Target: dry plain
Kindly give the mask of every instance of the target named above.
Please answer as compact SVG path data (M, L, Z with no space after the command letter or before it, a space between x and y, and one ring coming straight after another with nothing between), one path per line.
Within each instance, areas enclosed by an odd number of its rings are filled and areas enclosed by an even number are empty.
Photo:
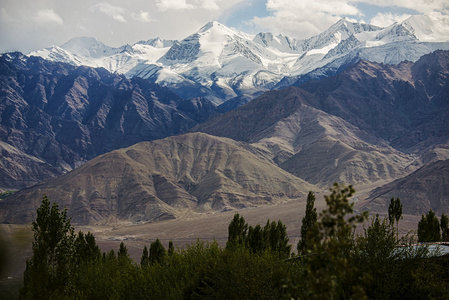
M265 224L267 220L280 220L287 226L288 234L294 250L300 235L301 220L304 216L306 199L305 197L298 200L284 202L276 205L216 213L203 214L187 213L179 219L140 224L126 223L119 223L108 226L83 226L75 227L75 231L92 232L95 236L98 244L103 252L113 249L117 252L120 242L124 242L131 257L138 263L144 246L148 246L158 237L166 247L171 239L174 243L175 247L182 248L199 240L206 241L216 240L221 246L225 246L227 238L227 228L235 213L241 214L250 225ZM1 224L2 235L9 251L9 257L5 272L2 276L3 281L8 277L17 278L21 277L25 268L25 260L31 256L32 231L30 225ZM404 215L399 224L399 234L404 235L416 229L421 216L409 215ZM369 191L383 183L378 183L356 187L356 193L354 199L357 201L355 205L356 210L364 205ZM319 211L325 208L324 195L328 194L327 190L314 193L316 197L315 205ZM363 226L359 226L357 232L363 232Z

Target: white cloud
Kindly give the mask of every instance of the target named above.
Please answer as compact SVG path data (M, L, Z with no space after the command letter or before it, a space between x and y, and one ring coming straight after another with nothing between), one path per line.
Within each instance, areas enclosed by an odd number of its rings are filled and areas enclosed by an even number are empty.
M63 26L63 19L52 9L41 9L43 10L38 10L34 16L33 15L31 19L35 22L40 25L58 25Z
M76 26L76 29L78 29L82 31L88 31L88 29L84 26L78 23Z
M119 22L125 23L127 22L124 16L123 15L125 14L125 10L121 7L112 5L106 2L100 2L93 6L92 6L91 10L94 11L99 11L111 17L115 20Z
M390 7L395 6L395 7L411 9L423 13L429 13L435 11L444 11L449 12L449 2L446 0L356 0L353 2L358 2L363 3L385 7Z
M191 4L187 4L186 0L156 0L156 5L159 9L160 11L173 10L179 10L192 9L196 8Z
M14 22L14 18L11 17L5 8L2 8L0 12L0 20L2 20L2 22L9 23L10 23Z
M412 15L406 14L398 15L390 13L379 13L374 17L372 18L370 24L375 25L381 27L386 27L396 22L400 23L410 17Z
M138 12L140 13L132 13L132 17L136 20L141 22L148 23L155 21L156 20L152 19L149 13L150 12L143 11Z
M340 19L340 15L359 16L363 15L358 8L346 1L338 0L323 0L309 1L287 0L268 0L266 4L267 10L273 14L267 17L255 17L252 22L260 27L276 33L281 33L299 38L306 38L319 33L326 29Z
M198 8L200 8L208 10L218 10L220 9L219 5L216 1L212 0L197 0L195 1L197 9Z
M286 0L268 0L266 4L267 9L274 11L285 12L291 12L296 13L301 15L308 14L315 12L320 12L335 15L347 14L348 15L355 15L360 14L360 11L354 6L347 1L339 0L324 0L308 1Z
M220 5L216 2L225 2L220 0L189 0L189 4L187 0L157 0L156 5L160 11L175 10L191 10L195 9L216 10L220 10Z
M359 20L363 18L368 22L371 18L378 24L397 21L405 14L411 14L415 11L427 14L437 11L449 16L448 0L316 0L312 1L302 0L133 0L129 1L117 0L79 0L73 1L51 0L0 0L0 52L4 49L14 49L26 52L43 48L53 45L61 45L76 36L85 35L93 36L112 47L160 36L169 39L182 39L193 33L210 21L221 20L224 24L238 28L240 24L249 24L243 30L249 30L253 33L269 31L299 38L306 38L325 30L344 16Z

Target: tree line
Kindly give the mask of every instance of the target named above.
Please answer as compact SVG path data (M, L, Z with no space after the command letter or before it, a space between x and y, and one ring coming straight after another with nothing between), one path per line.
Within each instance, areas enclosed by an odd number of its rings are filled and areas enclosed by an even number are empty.
M368 220L368 212L355 213L350 199L355 192L352 186L342 186L335 184L325 198L327 207L318 214L314 206L315 196L311 191L307 199L305 216L302 220L301 237L293 254L285 225L280 221L268 221L263 225L250 226L241 215L235 214L228 227L228 239L225 247L220 247L216 241L206 242L200 240L183 248L175 248L170 240L167 250L158 239L143 248L140 263L135 262L129 257L126 245L122 242L118 250L102 253L91 233L75 232L65 209L61 211L56 203L51 204L45 195L32 227L34 235L32 247L32 257L28 260L24 276L24 284L20 294L20 299L351 299L445 299L449 293L449 257L433 258L427 247L410 247L415 241L409 236L398 238L398 223L402 215L402 205L399 199L391 199L388 218L380 219L378 215ZM434 215L428 213L423 219L422 231L428 234L436 223ZM439 221L439 230L447 227L447 216ZM355 234L355 228L364 223L363 233Z

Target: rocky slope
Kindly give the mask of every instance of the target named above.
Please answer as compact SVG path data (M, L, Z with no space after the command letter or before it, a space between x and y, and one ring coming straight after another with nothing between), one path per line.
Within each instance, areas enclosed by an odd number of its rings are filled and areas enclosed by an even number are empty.
M79 224L102 224L122 221L143 222L177 218L185 214L218 212L233 209L270 205L304 196L314 187L250 152L245 147L257 153L257 150L229 139L213 137L202 133L192 133L150 142L144 142L100 156L86 163L73 171L30 188L21 190L0 203L0 222L19 223L31 222L44 192L52 200L57 200L61 207L67 207L73 222Z
M37 57L29 58L18 53L13 53L0 56L0 140L28 156L22 156L21 161L25 162L26 158L30 158L29 163L35 166L32 177L44 179L69 170L96 156L121 147L125 147L141 141L158 139L184 132L215 112L215 106L204 99L199 105L197 99L183 100L167 89L139 78L127 79L122 75L112 74L104 69L95 69L88 67L76 67L66 64L47 61ZM19 179L8 187L21 188L35 182L25 178L23 182ZM9 174L10 178L15 178L14 174ZM4 169L7 173L14 170ZM29 168L23 163L23 169Z
M42 181L62 174L62 172L56 168L33 156L27 154L4 142L0 141L0 187L5 190L18 189L33 185Z
M293 87L266 93L251 102L228 113L197 126L194 130L248 142L271 151L274 159L281 167L298 176L313 183L326 185L335 181L342 181L353 184L400 177L413 170L412 166L421 166L414 161L416 155L422 155L440 145L447 145L449 141L449 128L447 124L449 110L448 93L449 73L447 67L449 63L449 51L438 51L422 57L417 63L406 62L395 66L361 61L338 75L317 81L311 81L298 88Z
M403 205L404 214L412 214L416 215L425 214L431 209L438 215L449 212L449 203L447 196L449 192L449 160L439 160L428 164L406 177L394 181L381 187L374 189L368 198L368 203L363 206L363 208L373 212L387 212L391 197L400 198Z

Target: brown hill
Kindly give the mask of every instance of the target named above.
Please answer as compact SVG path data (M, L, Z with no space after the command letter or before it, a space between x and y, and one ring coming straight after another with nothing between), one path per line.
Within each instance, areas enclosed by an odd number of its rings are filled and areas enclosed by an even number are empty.
M274 204L303 196L314 187L243 148L240 143L224 138L213 137L202 133L193 133L150 142L144 142L100 156L69 173L17 193L0 203L0 222L26 223L31 221L44 193L52 200L68 208L68 213L76 224L102 224L110 222L128 221L139 222L177 218L193 213L213 212Z
M413 161L411 157L389 146L385 140L371 135L339 117L325 112L312 106L318 101L316 96L298 88L290 88L280 91L266 93L255 100L224 115L215 118L196 127L195 130L215 135L224 136L252 143L253 146L271 153L272 160L285 170L309 182L326 188L336 182L342 182L346 184L359 184L373 182L380 180L391 180L408 174L406 167Z
M405 167L410 160L401 155L395 154L395 151L388 152L361 142L358 148L349 146L348 144L331 137L324 137L303 149L287 160L279 165L285 170L311 183L319 185L323 187L329 187L335 182L358 185L383 180L392 180L406 174Z
M403 178L394 181L372 191L368 199L369 202L362 207L373 212L383 212L388 211L388 207L391 197L400 198L403 205L404 214L411 214L418 215L427 213L431 209L438 214L449 212L449 160L441 160L426 165L413 173Z

